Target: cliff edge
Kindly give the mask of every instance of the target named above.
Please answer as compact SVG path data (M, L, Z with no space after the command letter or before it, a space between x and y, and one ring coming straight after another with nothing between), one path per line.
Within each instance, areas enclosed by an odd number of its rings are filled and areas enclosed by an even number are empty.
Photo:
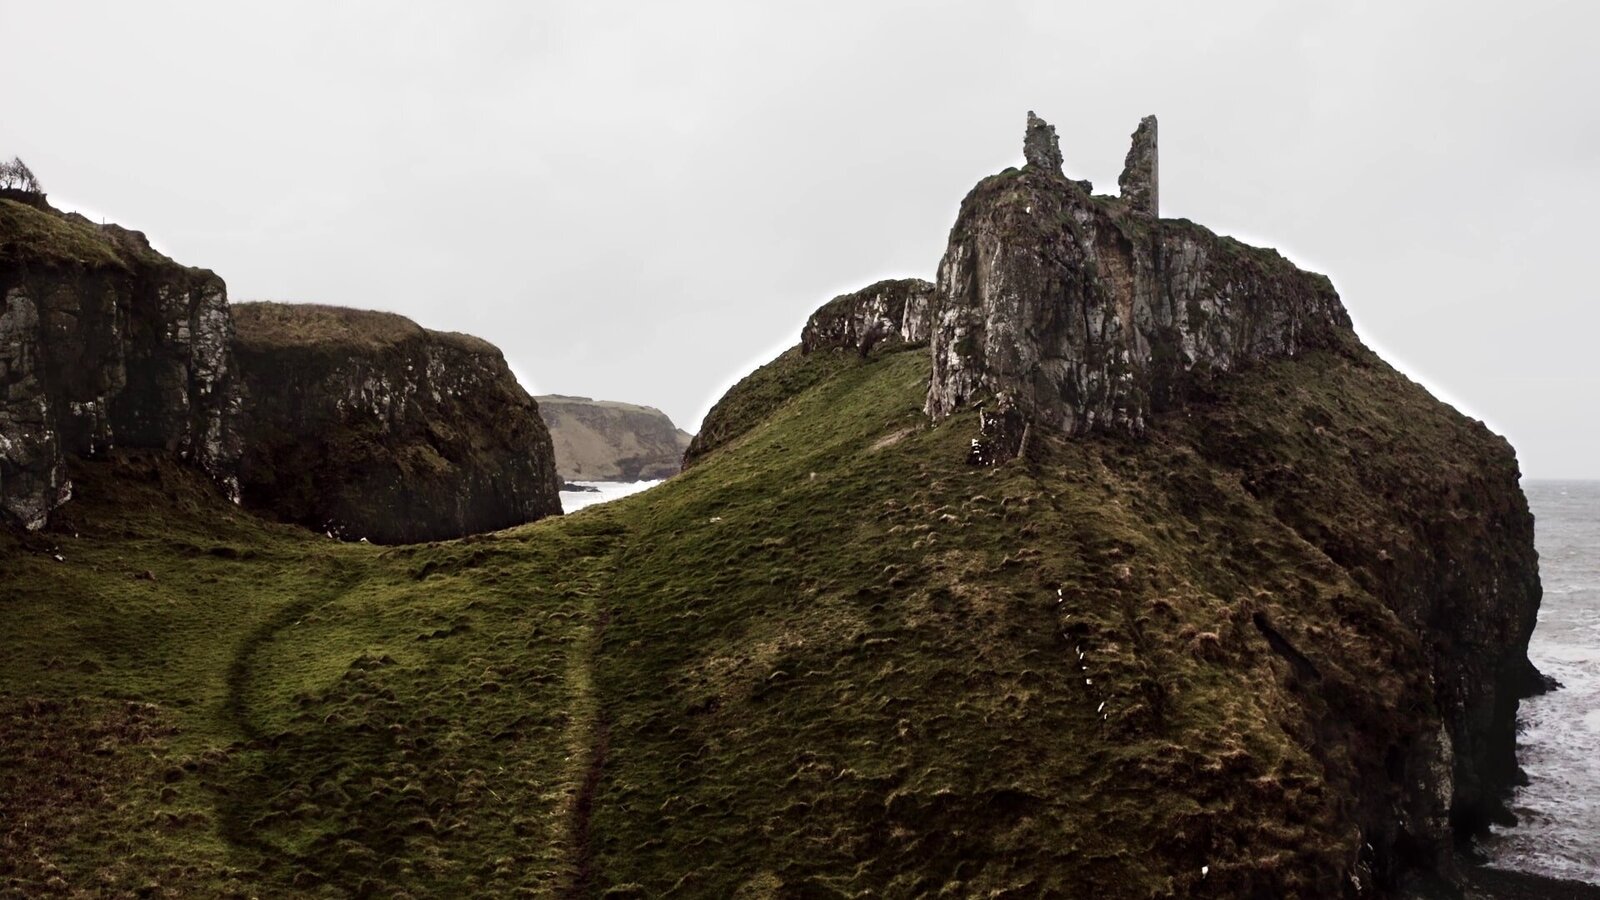
M53 209L41 196L8 189L0 199L0 505L0 517L35 531L73 494L67 464L71 456L91 456L116 447L166 449L204 470L229 496L237 497L238 440L234 425L238 412L226 285L209 270L186 267L153 250L143 234Z

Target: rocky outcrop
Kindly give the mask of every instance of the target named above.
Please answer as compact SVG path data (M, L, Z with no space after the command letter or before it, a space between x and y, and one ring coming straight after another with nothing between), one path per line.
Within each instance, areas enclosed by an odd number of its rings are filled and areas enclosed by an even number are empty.
M548 428L554 448L556 470L565 481L642 481L668 478L680 471L683 454L692 436L676 427L664 413L652 407L563 395L543 395L536 398L542 418Z
M926 409L937 420L962 405L982 400L1017 409L1036 426L1071 435L1093 429L1140 433L1153 412L1178 402L1193 379L1325 344L1350 322L1328 279L1301 271L1276 252L1249 247L1183 220L1161 221L1148 214L1156 202L1154 117L1142 122L1123 182L1128 201L1093 196L1061 173L1050 127L1031 116L1026 137L1027 166L985 179L964 200L941 264L932 305L933 376Z
M517 382L496 347L470 336L430 331L394 314L311 305L248 303L233 306L238 334L235 346L247 409L242 424L244 450L238 471L245 505L343 538L395 543L444 539L517 525L560 512L559 485L549 435L535 402Z
M170 449L211 475L230 496L237 497L238 407L230 342L233 333L224 281L210 271L182 266L153 250L143 234L56 211L39 196L25 202L10 192L0 202L0 441L0 515L28 529L39 529L71 495L67 457L92 455L114 447Z
M1121 198L1131 211L1152 216L1159 216L1157 133L1157 119L1153 116L1145 116L1133 134L1130 149L1125 159L1124 169L1119 179Z
M933 286L923 279L882 280L861 290L836 297L812 314L802 332L802 342L739 381L708 412L684 454L684 468L692 467L718 449L732 443L775 412L786 400L822 379L831 368L868 356L875 347L896 348L926 343L931 326L930 307ZM824 353L828 350L846 350L850 353Z
M865 355L876 345L885 341L913 344L927 341L929 329L929 306L934 286L925 280L912 278L880 281L862 290L836 297L812 314L802 331L801 352L810 353L823 349L848 348Z
M179 265L151 248L143 234L56 211L41 196L8 192L0 201L0 519L38 530L72 494L67 461L118 447L166 449L210 474L230 498L321 530L379 541L427 540L504 527L559 512L558 485L547 430L496 349L475 339L426 331L399 317L323 308L247 304L240 316L246 327L237 341L225 283L212 272Z
M1160 426L1167 441L1187 429L1184 409L1209 422L1194 439L1209 462L1232 472L1291 529L1385 606L1416 644L1423 667L1395 658L1393 690L1406 698L1404 719L1359 710L1354 691L1325 684L1318 668L1266 617L1253 622L1322 718L1316 753L1334 780L1349 783L1363 840L1382 862L1386 882L1402 867L1445 868L1452 841L1506 815L1501 798L1515 777L1515 706L1538 682L1525 653L1541 595L1530 520L1512 447L1482 426L1448 410L1448 434L1386 435L1372 423L1438 421L1440 404L1414 386L1366 402L1383 408L1334 410L1304 402L1308 391L1272 381L1272 365L1318 351L1377 381L1400 378L1361 344L1328 278L1302 271L1274 251L1253 248L1186 221L1159 219L1155 119L1141 121L1121 180L1122 198L1095 197L1062 175L1051 129L1030 113L1025 142L1026 166L985 179L968 195L952 230L932 302L932 374L925 408L937 420L971 404L982 407L970 462L993 465L1026 453L1030 434L1144 436ZM1263 418L1234 412L1260 408L1259 399L1234 407L1228 398L1256 369L1279 405ZM1408 416L1404 402L1428 407Z
M1027 125L1024 141L1024 156L1026 165L1043 171L1060 172L1064 162L1055 128L1037 116L1031 109L1027 116Z

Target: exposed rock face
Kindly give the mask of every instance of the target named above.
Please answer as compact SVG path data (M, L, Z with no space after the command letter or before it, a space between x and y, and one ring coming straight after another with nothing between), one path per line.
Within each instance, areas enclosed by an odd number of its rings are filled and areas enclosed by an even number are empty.
M549 436L535 402L516 381L496 347L470 336L429 331L398 315L314 305L247 303L233 307L238 329L236 352L247 404L240 481L244 504L340 537L394 543L444 539L517 525L560 512L559 485Z
M1061 175L1063 158L1055 128L1029 111L1024 143L1024 153L1027 166L1045 174Z
M919 343L927 340L929 331L929 306L934 286L925 280L912 278L880 281L862 290L837 297L813 313L802 331L801 346L805 354L822 349L847 348L866 354L880 341L895 340L907 343Z
M1159 216L1158 182L1159 178L1157 147L1157 121L1155 116L1145 116L1131 137L1132 141L1119 182L1121 197L1131 210L1153 216Z
M224 282L210 271L185 267L152 250L142 234L55 211L41 197L30 203L0 198L0 408L0 511L26 528L37 530L72 493L65 462L69 455L89 455L117 446L167 449L202 468L237 499L238 407L230 345L232 330Z
M535 398L554 445L556 470L565 481L642 481L668 478L680 471L683 453L692 437L674 425L663 412L651 407L611 401L597 401L584 397L545 395Z
M1359 422L1369 409L1332 417L1326 408L1296 408L1301 396L1283 388L1282 422L1229 416L1226 397L1243 373L1317 349L1365 368L1388 370L1356 338L1342 304L1327 278L1300 270L1273 251L1252 248L1183 220L1156 219L1158 193L1154 117L1140 123L1121 183L1122 199L1092 197L1053 166L1048 127L1030 114L1025 148L1029 165L981 181L964 201L938 274L932 312L932 374L926 409L937 420L968 404L983 404L983 436L974 440L973 463L995 464L1022 453L1030 429L1069 435L1104 432L1144 436L1161 413L1188 406L1216 421L1201 436L1208 460L1243 473L1247 490L1269 503L1279 519L1381 601L1416 642L1427 671L1397 657L1393 689L1406 697L1410 712L1402 722L1360 710L1335 686L1308 689L1312 705L1337 711L1323 724L1324 763L1352 784L1361 832L1386 866L1447 864L1452 839L1505 814L1502 795L1515 777L1515 709L1538 680L1525 655L1540 595L1530 518L1510 445L1452 411L1451 435L1421 435L1403 452ZM1265 618L1254 624L1302 682L1322 680L1318 670ZM1420 471L1415 460L1440 445L1455 455ZM1330 490L1336 484L1361 484L1362 491Z
M1036 148L1048 128L1034 118L1028 127L1029 166L985 179L965 198L940 268L932 307L934 370L926 410L940 420L958 406L988 397L1014 406L1039 426L1070 434L1096 429L1140 433L1151 412L1179 400L1193 377L1323 345L1350 321L1327 278L1299 270L1274 251L1252 248L1183 220L1159 221L1125 203L1094 197L1045 163L1050 155ZM1150 177L1154 177L1154 118L1148 128ZM1125 178L1136 198L1145 196L1140 177ZM1147 196L1153 205L1156 189L1152 179Z

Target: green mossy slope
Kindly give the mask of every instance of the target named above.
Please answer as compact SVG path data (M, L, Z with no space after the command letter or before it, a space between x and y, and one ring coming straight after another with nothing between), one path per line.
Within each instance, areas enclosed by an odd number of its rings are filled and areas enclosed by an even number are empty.
M11 634L0 670L0 890L212 896L476 895L753 897L1338 895L1352 870L1383 872L1390 860L1362 858L1378 821L1414 799L1382 788L1384 760L1421 746L1433 714L1422 643L1382 599L1386 583L1320 549L1323 534L1395 533L1411 520L1376 498L1454 456L1465 466L1513 466L1496 439L1363 352L1348 348L1260 367L1155 424L1149 440L1036 441L1036 458L987 469L964 463L977 418L969 409L930 429L921 411L929 370L927 352L787 354L766 371L692 469L649 492L573 515L465 541L384 549L332 542L258 520L216 500L192 474L149 456L83 465L69 519L46 535L2 539L0 612ZM1392 454L1381 470L1324 465L1316 455L1361 450L1357 435ZM1493 517L1465 490L1450 496L1458 540ZM1298 473L1333 500L1294 506L1291 477L1264 491L1259 472ZM1301 413L1331 409L1335 429Z

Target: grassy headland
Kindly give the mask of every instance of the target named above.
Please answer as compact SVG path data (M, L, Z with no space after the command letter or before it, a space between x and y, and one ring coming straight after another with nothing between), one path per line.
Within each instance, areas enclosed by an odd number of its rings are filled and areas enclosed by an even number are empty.
M1353 350L1264 365L1156 424L1149 440L1038 441L1035 458L988 469L965 464L976 412L927 427L927 352L787 354L736 389L697 465L655 490L566 517L463 541L377 549L264 522L222 501L200 477L153 454L82 463L76 499L47 534L0 537L0 612L9 633L0 676L0 892L167 896L728 896L751 897L1329 895L1362 851L1353 802L1363 742L1405 733L1426 672L1417 639L1376 595L1380 580L1308 542L1308 529L1410 540L1405 518L1381 519L1379 479L1426 481L1449 447L1469 467L1480 430L1374 359ZM1385 466L1328 465L1382 446ZM1326 497L1288 507L1286 484ZM1453 501L1461 517L1483 516L1466 495Z

